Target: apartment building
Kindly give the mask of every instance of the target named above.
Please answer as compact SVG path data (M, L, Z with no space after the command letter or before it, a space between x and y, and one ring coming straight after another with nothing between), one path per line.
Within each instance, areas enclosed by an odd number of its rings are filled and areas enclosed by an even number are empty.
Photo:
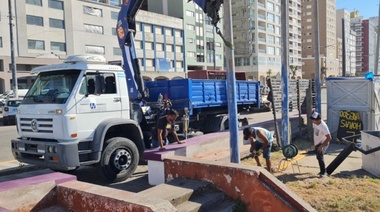
M318 33L319 31L319 42L320 62L320 67L325 67L326 76L339 76L339 61L337 57L336 24L336 0L320 0L318 3L319 12L318 16L319 26ZM315 78L315 39L314 12L314 1L304 0L302 2L302 64L303 78Z
M192 1L168 0L147 0L147 10L151 12L163 14L172 17L183 19L184 39L184 47L186 50L186 66L188 70L219 70L224 69L224 49L223 40L216 33L215 29L211 23L211 19L205 14L199 6ZM222 20L218 24L223 33L223 24ZM222 9L219 16L223 17Z
M265 77L269 75L273 76L281 74L281 57L282 53L281 42L281 0L268 0L248 1L238 0L232 2L232 11L233 27L235 50L235 63L236 69L245 71L250 79L255 80L265 81ZM301 54L301 0L289 0L289 54L289 71L293 77L302 77L301 67L302 65Z
M364 74L370 71L374 71L376 39L377 34L375 29L376 23L373 19L365 19L361 16L351 18L351 29L356 32L356 71L360 74Z
M30 70L35 67L48 64L61 63L68 55L81 54L103 54L108 61L121 62L122 58L116 35L116 25L120 0L100 0L96 1L84 0L18 0L12 5L14 19L13 24L16 62L19 87L28 88L34 79L30 75ZM185 77L186 68L185 68L183 20L178 18L162 15L140 10L136 18L136 46L143 77L147 80L158 79L170 79L178 77ZM0 25L0 93L11 89L10 31L8 19L1 18ZM8 1L0 1L0 14L8 14Z
M337 39L341 39L342 41L341 45L336 46L338 51L339 47L345 45L345 54L341 53L338 57L339 65L339 76L341 76L343 72L343 55L345 55L345 76L354 76L356 72L356 45L355 47L356 41L356 37L355 39L356 33L351 29L350 25L350 12L344 9L340 9L336 11L336 31ZM343 52L343 47L342 50Z

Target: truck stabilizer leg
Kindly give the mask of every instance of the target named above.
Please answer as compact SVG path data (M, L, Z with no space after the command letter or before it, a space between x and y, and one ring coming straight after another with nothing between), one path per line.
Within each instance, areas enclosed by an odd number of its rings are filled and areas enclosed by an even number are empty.
M350 144L346 146L340 154L330 163L326 169L327 174L330 175L350 154L350 153L356 149L355 144L356 143L350 143Z

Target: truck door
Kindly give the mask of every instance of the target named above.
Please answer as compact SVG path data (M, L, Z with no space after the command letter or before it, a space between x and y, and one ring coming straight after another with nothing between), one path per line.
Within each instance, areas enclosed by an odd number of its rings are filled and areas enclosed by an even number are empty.
M76 96L76 101L78 132L83 134L77 136L83 137L87 137L91 134L101 121L111 118L121 118L121 100L120 95L114 73L106 73L98 72L96 73L87 73L83 80L79 91Z

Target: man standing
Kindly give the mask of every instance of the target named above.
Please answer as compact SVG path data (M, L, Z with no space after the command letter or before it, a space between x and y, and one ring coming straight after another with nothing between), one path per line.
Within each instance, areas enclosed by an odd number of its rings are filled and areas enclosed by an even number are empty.
M270 154L273 141L273 136L271 132L266 129L258 127L248 127L243 130L244 138L244 140L249 140L249 141L251 145L250 151L256 160L257 166L261 166L260 162L258 157L263 153L263 158L265 158L268 172L271 172L271 165Z
M153 131L153 135L152 144L153 148L160 147L159 149L161 150L165 150L167 148L163 147L169 143L169 142L167 138L169 133L172 133L174 138L176 142L180 144L185 143L180 141L179 140L175 130L174 125L175 121L178 116L178 112L174 109L170 109L169 111L168 109L166 116L161 117L158 121L156 129Z
M309 117L312 121L313 122L314 134L314 143L316 155L319 164L320 170L319 177L325 177L327 176L325 167L324 158L324 154L328 147L329 143L331 139L331 135L329 129L327 125L321 118L320 114L316 112L313 112L311 116Z

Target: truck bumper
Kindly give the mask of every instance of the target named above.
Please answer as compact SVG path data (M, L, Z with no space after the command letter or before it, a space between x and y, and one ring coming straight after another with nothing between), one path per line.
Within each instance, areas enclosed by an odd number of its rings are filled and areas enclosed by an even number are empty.
M60 170L71 170L76 168L80 166L79 158L78 153L78 142L70 142L64 143L26 140L18 138L20 139L12 139L11 144L12 152L16 160L26 163L31 164L49 167L50 168Z

